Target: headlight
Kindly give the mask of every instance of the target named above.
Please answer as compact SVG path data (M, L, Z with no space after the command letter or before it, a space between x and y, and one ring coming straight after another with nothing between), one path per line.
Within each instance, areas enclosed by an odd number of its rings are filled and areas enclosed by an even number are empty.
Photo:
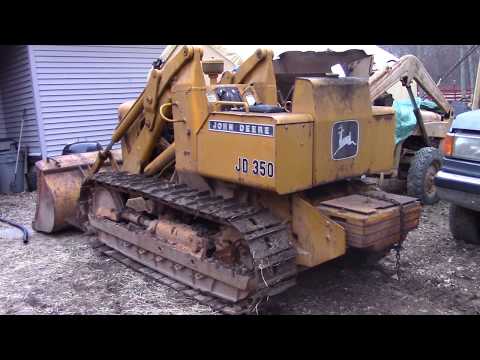
M449 151L444 151L446 156L452 156L457 158L469 160L480 161L480 137L472 135L466 134L457 134L449 134L445 140L446 143L450 142L451 143Z

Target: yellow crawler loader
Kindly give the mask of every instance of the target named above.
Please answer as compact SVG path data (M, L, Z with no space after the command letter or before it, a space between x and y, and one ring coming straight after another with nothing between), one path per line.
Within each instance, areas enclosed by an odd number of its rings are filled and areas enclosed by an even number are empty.
M368 80L351 77L340 78L331 74L296 78L292 102L288 109L277 104L277 87L271 50L259 49L234 72L223 72L223 62L203 59L201 48L186 46L181 51L153 69L145 89L136 101L120 105L119 123L108 146L97 153L64 156L38 162L39 184L37 211L33 226L38 231L50 233L72 225L96 235L105 253L213 308L226 313L237 314L247 312L265 298L280 293L293 286L298 272L342 256L351 248L364 253L383 254L404 241L407 233L418 225L421 209L419 201L415 198L385 193L366 181L366 175L390 171L393 167L395 117L392 108L371 106ZM121 150L111 150L117 142L121 142Z

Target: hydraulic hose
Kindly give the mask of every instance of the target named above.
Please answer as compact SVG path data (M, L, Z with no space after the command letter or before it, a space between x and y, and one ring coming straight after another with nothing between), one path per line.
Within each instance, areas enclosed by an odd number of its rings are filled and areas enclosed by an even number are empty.
M7 224L13 227L15 227L22 231L23 233L23 243L26 244L29 242L29 237L28 230L22 225L16 223L12 221L1 218L0 217L0 222L6 223Z

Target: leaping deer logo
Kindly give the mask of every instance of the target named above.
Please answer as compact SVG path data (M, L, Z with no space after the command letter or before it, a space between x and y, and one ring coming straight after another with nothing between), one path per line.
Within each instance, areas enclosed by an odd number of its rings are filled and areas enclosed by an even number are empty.
M352 140L352 132L349 132L344 138L343 134L345 130L344 131L343 125L340 125L339 128L338 132L339 136L339 142L337 150L334 152L333 156L334 156L341 150L345 147L351 145L357 146L357 143Z

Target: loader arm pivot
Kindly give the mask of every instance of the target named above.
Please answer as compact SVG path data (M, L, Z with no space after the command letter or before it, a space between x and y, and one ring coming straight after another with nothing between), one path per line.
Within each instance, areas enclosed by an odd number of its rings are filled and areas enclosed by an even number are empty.
M433 80L425 68L422 62L416 57L412 55L405 55L396 64L372 75L369 80L371 99L373 101L401 80L406 86L410 84L414 79L420 87L426 92L449 118L452 110L450 105Z

